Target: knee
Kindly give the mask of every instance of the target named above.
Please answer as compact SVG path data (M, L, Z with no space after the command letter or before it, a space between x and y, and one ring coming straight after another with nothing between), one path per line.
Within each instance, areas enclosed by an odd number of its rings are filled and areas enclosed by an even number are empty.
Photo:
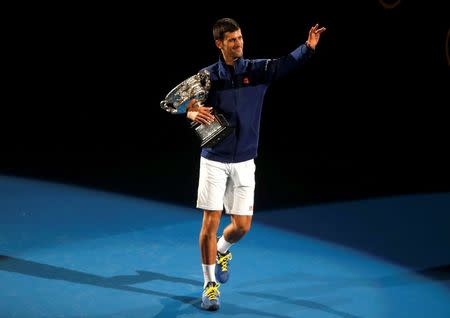
M244 236L250 229L251 228L251 224L250 223L246 223L244 224L237 224L236 227L236 231L241 235L239 236Z
M200 232L200 238L204 240L208 240L212 238L216 239L216 235L217 235L216 231L210 229L206 229L202 228Z

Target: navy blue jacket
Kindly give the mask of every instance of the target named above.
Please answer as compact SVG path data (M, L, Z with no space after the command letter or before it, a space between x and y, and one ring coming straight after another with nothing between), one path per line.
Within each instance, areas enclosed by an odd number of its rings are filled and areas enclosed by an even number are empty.
M271 82L294 70L308 59L313 51L303 44L289 54L279 59L260 59L252 60L241 58L235 61L234 67L227 65L221 56L218 62L205 68L210 72L211 86L207 99L204 104L213 108L224 115L232 127L236 127L234 132L214 147L202 149L201 156L211 160L229 163L234 163L256 158L258 146L260 123L263 102L266 91Z

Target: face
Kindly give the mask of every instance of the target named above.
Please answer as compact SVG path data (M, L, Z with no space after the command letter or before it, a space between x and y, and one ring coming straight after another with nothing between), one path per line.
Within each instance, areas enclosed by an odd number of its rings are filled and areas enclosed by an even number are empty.
M232 61L243 56L243 45L244 43L240 28L239 30L232 32L226 32L223 40L216 40L216 46L221 50L224 57L225 61Z

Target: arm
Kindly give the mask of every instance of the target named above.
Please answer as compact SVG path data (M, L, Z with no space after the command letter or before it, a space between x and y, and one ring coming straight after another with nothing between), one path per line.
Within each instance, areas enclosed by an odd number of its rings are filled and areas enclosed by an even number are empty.
M267 60L265 67L269 81L276 80L283 77L290 72L294 70L305 63L311 56L313 54L320 39L320 35L327 29L325 27L319 28L318 23L309 30L307 41L301 45L289 54L279 59Z

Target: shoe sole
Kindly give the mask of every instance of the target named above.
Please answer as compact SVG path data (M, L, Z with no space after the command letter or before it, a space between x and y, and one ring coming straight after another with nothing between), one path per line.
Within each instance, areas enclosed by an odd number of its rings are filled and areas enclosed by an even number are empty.
M201 305L202 309L209 311L214 311L218 310L220 306L217 304L209 306L211 307L206 308L203 304L203 302Z

